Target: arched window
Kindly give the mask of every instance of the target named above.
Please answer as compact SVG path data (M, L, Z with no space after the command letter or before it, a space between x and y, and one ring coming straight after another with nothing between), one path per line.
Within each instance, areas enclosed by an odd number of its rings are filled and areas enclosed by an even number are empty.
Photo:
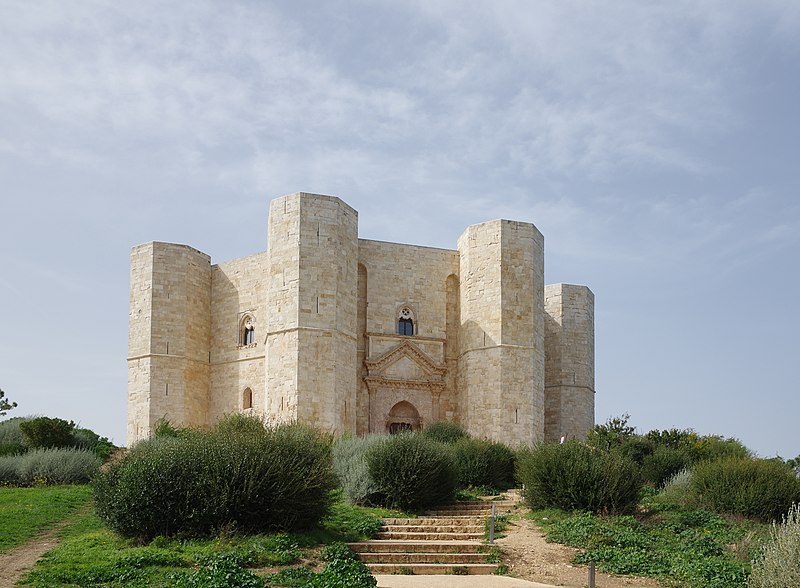
M397 334L407 336L413 336L415 331L414 324L414 319L413 314L410 308L405 306L400 309L397 324Z
M256 344L255 333L255 317L250 313L245 313L240 320L239 337L239 346L250 346Z
M252 391L249 387L244 390L243 394L242 407L244 409L252 409Z

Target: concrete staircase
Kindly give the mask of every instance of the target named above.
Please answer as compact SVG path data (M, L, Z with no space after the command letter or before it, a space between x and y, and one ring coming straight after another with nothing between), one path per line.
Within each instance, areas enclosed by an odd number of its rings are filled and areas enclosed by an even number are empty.
M417 518L399 519L385 519L383 528L373 540L349 544L374 574L415 574L424 575L457 574L464 575L491 574L497 569L497 564L488 562L491 546L483 543L485 525L491 513L492 501L472 501L457 503L441 507ZM497 514L507 513L516 505L516 500L494 501Z

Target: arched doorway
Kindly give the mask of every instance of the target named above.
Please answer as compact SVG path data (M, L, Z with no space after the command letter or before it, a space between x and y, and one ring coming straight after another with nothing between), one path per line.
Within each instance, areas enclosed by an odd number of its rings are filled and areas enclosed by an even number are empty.
M386 431L391 434L396 434L408 431L418 430L421 426L421 419L418 410L410 403L406 401L401 401L394 405L390 411L386 423Z

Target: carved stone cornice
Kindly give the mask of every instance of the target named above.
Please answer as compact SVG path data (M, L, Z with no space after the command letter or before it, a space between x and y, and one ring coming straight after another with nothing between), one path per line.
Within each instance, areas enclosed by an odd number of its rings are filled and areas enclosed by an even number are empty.
M445 388L446 383L442 380L401 380L386 378L379 376L366 376L364 380L370 393L376 392L379 388L406 389L417 389L428 390L433 394L439 395Z

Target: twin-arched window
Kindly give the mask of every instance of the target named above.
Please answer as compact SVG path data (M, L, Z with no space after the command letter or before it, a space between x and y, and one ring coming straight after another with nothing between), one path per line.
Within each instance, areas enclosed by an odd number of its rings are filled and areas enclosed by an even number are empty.
M402 306L399 312L397 323L397 334L407 336L413 336L415 331L414 324L414 316L412 310L406 306Z
M250 346L256 344L255 333L255 317L250 313L245 313L240 320L239 329L239 346Z

